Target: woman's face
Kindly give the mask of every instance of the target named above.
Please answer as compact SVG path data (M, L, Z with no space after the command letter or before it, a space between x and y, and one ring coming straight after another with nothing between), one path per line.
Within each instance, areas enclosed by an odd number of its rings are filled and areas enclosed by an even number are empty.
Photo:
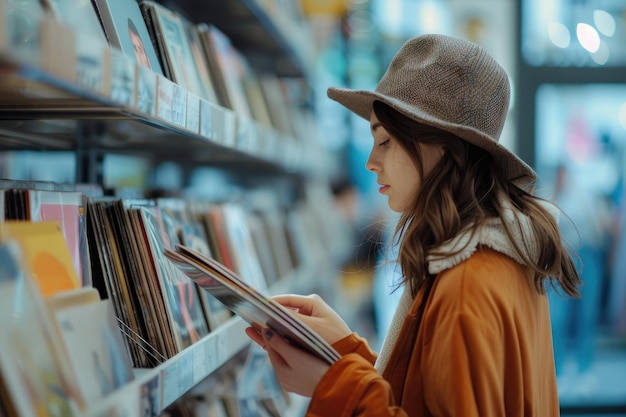
M419 189L421 182L418 168L410 156L399 143L379 122L376 116L373 112L370 121L370 125L374 143L373 148L366 164L366 169L376 174L380 193L388 196L388 205L394 212L403 212L409 209L411 203ZM443 152L441 146L420 144L424 168L424 173L426 176L440 160Z

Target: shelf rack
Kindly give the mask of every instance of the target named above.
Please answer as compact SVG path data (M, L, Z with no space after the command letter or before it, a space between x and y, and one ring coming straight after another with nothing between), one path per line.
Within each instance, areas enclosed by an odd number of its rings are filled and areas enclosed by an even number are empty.
M41 56L32 56L31 51L21 54L8 44L7 34L0 29L0 151L72 151L86 163L77 163L78 170L88 166L91 172L77 172L76 182L94 179L102 168L93 164L101 155L115 153L144 156L153 160L168 160L194 165L208 164L254 175L276 174L303 178L319 174L320 156L315 147L261 126L253 120L244 119L230 110L208 102L204 104L210 107L210 119L200 122L211 125L203 129L193 129L150 114L144 114L136 108L113 100L109 91L96 91L81 84L75 69L66 72L58 70L77 60L76 42L72 42L74 35L54 22L44 21L40 28ZM86 417L98 417L112 415L132 415L142 402L148 402L157 415L192 388L231 360L251 343L243 331L248 325L238 317L234 317L193 345L152 369L136 369L135 379L90 407ZM310 41L305 26L292 21L278 10L269 14L259 1L249 0L221 2L217 1L196 2L191 0L177 0L168 4L201 22L222 22L217 26L233 39L233 44L250 57L257 70L272 72L280 76L306 77L312 55L306 45ZM312 279L312 265L305 265L281 280L274 291L284 292L297 287L302 292L302 282L321 282ZM111 85L111 67L105 67L102 72L104 85ZM62 63L50 61L50 47L55 48L55 56L70 60ZM4 3L0 0L0 22L6 19ZM65 43L53 44L52 38L69 40ZM105 47L102 52L105 56L114 52ZM100 61L111 66L110 56ZM168 82L155 74L158 82ZM182 90L187 98L191 93Z
M248 58L255 69L260 72L269 72L284 77L308 78L313 62L314 51L311 31L306 21L267 1L255 0L207 0L200 2L193 0L160 0L163 4L193 19L197 23L203 22L214 24L230 38L234 46Z

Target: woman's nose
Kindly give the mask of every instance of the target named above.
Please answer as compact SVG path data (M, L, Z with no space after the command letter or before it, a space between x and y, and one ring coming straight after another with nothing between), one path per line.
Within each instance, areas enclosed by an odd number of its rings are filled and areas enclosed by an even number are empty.
M369 156L367 161L366 162L365 167L368 171L375 172L381 171L380 170L380 165L379 163L375 157L374 152L372 151Z

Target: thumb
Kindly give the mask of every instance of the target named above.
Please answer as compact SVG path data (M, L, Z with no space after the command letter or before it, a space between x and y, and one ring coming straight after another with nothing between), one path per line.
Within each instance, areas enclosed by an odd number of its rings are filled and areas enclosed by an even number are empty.
M263 332L263 337L267 346L278 352L288 360L290 355L295 350L302 350L288 341L286 338L282 337L279 333L274 330L270 328L266 328Z
M263 339L265 343L265 346L271 361L274 364L278 364L282 366L289 366L288 361L284 357L284 355L287 350L288 344L280 335L270 328L266 328L263 332Z

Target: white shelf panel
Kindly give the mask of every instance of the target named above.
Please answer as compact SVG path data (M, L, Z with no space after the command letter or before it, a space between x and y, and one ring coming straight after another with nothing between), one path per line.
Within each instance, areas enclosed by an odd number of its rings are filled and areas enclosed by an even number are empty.
M198 383L210 375L250 344L250 340L245 334L246 322L235 316L217 329L196 343L165 362L154 368L148 369L136 369L136 375L133 381L117 390L100 403L95 405L86 413L86 417L100 417L119 414L123 415L138 415L142 406L151 408L153 413L159 413L183 395ZM121 414L122 410L128 414Z

